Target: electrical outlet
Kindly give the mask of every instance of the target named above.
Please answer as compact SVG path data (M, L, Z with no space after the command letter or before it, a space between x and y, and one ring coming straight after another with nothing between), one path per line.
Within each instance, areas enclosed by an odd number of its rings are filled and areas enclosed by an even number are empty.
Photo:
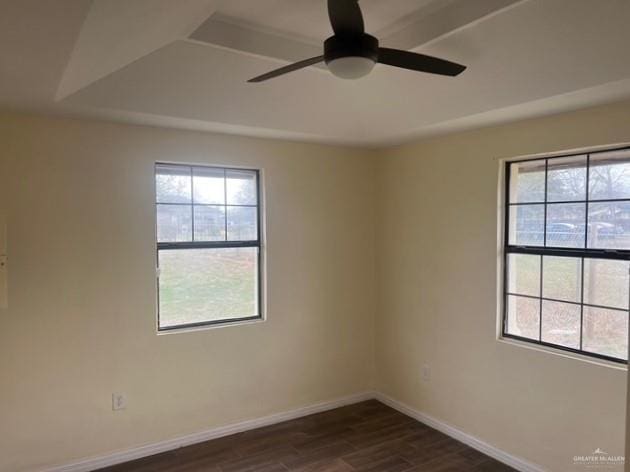
M429 382L431 379L431 370L429 365L426 364L422 366L421 373L421 377L424 382Z
M113 393L112 396L112 409L113 411L122 410L126 409L127 405L127 399L125 395L121 393Z

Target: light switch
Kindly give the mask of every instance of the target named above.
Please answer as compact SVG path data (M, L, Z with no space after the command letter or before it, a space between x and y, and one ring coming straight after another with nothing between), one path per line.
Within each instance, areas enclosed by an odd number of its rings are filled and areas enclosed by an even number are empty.
M6 228L6 219L2 213L0 213L0 309L4 309L8 308L8 264Z

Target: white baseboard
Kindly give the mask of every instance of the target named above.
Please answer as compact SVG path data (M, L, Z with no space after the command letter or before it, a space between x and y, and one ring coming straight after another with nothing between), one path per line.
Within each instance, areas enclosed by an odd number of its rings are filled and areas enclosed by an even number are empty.
M407 405L377 391L374 395L376 399L406 415L411 417L455 439L509 466L521 472L547 472L542 467L510 454L504 451L439 420L412 408Z
M270 425L329 410L375 398L375 394L371 392L365 392L334 400L320 403L288 411L215 428L185 436L138 447L101 456L84 459L73 463L46 469L49 472L89 472L100 468L107 467L180 448L237 433Z
M495 459L508 465L521 472L547 472L543 468L518 457L511 455L456 428L410 407L379 392L366 392L345 397L259 418L244 421L214 428L193 434L96 457L88 458L72 463L47 469L46 472L87 472L142 458L229 435L286 421L360 402L372 399L376 399L389 406Z

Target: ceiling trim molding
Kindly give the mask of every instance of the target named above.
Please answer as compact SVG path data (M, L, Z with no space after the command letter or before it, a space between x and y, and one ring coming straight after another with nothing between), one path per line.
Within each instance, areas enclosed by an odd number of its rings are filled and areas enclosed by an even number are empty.
M219 14L214 14L190 35L189 39L204 44L216 46L265 58L270 58L290 62L300 61L305 58L317 56L322 54L322 44L308 39L273 29L256 25L234 18Z
M529 0L452 0L441 8L429 12L426 8L419 10L410 18L404 19L379 33L382 43L389 47L409 50L418 48L472 26Z

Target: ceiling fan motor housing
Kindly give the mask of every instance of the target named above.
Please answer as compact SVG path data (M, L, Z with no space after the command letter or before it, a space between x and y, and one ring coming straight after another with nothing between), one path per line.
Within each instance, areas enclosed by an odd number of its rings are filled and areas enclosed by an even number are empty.
M379 50L379 42L377 38L368 34L364 34L357 36L342 36L336 35L327 39L324 44L324 57L327 64L337 59L348 57L361 57L372 60L375 64L378 60Z
M414 71L451 76L456 76L464 71L467 67L443 59L407 51L388 48L380 48L378 39L366 33L361 9L357 0L328 0L328 6L329 16L334 35L324 42L324 54L287 65L249 80L248 82L261 82L320 63L323 59L332 74L343 79L359 79L369 74L377 63Z

